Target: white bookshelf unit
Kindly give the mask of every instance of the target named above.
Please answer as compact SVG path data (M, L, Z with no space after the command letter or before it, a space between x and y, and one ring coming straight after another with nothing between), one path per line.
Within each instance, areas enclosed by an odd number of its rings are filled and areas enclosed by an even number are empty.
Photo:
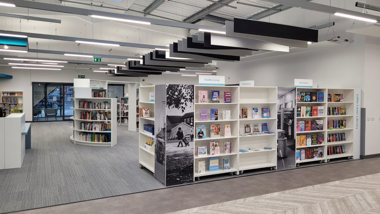
M1 96L0 108L1 107L3 107L5 109L6 115L8 115L12 113L23 113L23 92L21 91L2 91Z
M78 144L92 146L109 146L111 147L117 144L117 98L75 98L73 124L73 134L71 138L74 144Z
M194 149L194 177L199 178L205 176L228 173L238 173L239 167L238 163L239 141L238 135L239 133L239 122L238 101L239 87L235 86L195 86L194 103L194 140L195 144ZM208 165L210 158L218 158L219 170L215 171L210 171ZM220 149L220 154L211 155L210 152L211 142L217 142ZM219 91L220 96L219 103L211 103L211 92L216 90ZM220 129L220 136L217 137L211 136L211 125L219 125ZM197 135L197 127L206 127L205 138L199 139ZM204 103L199 102L200 91L207 91L208 100ZM232 98L230 103L224 103L224 92L229 92L231 92ZM218 109L218 120L211 120L211 109ZM198 147L207 147L207 155L198 156ZM224 129L225 125L230 125L231 129L231 135L225 136ZM230 168L224 169L223 163L225 158L229 158ZM225 143L230 144L230 152L226 152ZM200 111L206 112L208 114L201 118ZM230 111L230 116L225 117L224 112ZM200 165L205 164L205 170L200 169Z
M154 113L155 99L154 101L155 85L143 85L139 87L139 114L140 112L139 123L139 164L153 173L155 172L155 136L149 132L144 130L144 125L154 125L155 120L154 117ZM149 115L144 115L144 112L149 109Z
M119 125L128 125L129 114L128 97L123 97L121 98L120 99L120 103L117 104L119 105L118 112L118 117Z
M277 169L277 93L277 87L249 87L239 86L239 101L239 171L244 172L244 170L251 170L265 168ZM267 114L263 115L265 111L269 113Z
M337 89L315 88L296 88L297 100L297 109L295 113L296 157L296 165L313 162L326 162L333 159L342 158L349 158L353 157L354 132L353 128L354 120L354 89Z

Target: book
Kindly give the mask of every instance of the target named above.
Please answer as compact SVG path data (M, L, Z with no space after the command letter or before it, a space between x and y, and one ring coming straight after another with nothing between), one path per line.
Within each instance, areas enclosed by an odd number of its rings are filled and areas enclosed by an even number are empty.
M259 119L259 108L255 107L253 107L252 112L252 118L255 119Z
M318 106L318 115L320 116L324 116L325 112L324 114L324 106Z
M300 146L306 146L306 135L300 135Z
M296 159L297 161L301 160L301 155L300 150L297 150L296 153Z
M252 132L251 127L251 125L249 124L245 124L244 129L244 133L247 134L251 133Z
M300 92L300 100L301 102L305 102L305 92Z
M306 146L311 146L312 144L311 135L306 135Z
M318 116L318 106L313 106L312 109L312 115L313 117Z
M242 112L241 115L242 118L248 118L248 113L247 108L242 108L241 111Z
M269 132L268 125L267 123L262 123L262 130L260 130L264 133L268 133Z
M231 110L223 110L223 120L230 120L231 118Z
M258 134L261 133L261 128L260 124L253 124L253 132L254 134Z
M301 151L301 158L299 159L304 160L305 160L305 155L306 157L305 151L303 148Z
M306 106L301 106L301 110L300 117L305 117L306 115Z
M311 92L310 94L311 98L311 102L317 102L318 98L317 97L317 93L315 92Z
M225 91L224 94L224 102L227 103L231 103L232 101L232 92L230 91Z
M198 125L200 126L197 126L197 139L205 139L206 137L206 130L207 132L206 126L202 125Z
M297 135L296 138L296 145L298 148L301 144L301 142L300 135Z
M142 117L150 117L150 109L148 108L142 108Z
M208 103L208 92L206 91L201 91L197 92L199 93L199 103Z
M219 159L215 157L211 158L209 160L209 171L218 171L219 169Z
M323 144L324 142L324 135L322 134L318 134L317 136L318 144Z
M217 142L210 142L210 155L215 155L216 154L215 151L215 143Z
M214 152L215 150L215 155L219 155L220 153L220 147L218 142L215 142L214 144L215 148Z
M324 92L318 92L317 98L318 96L318 102L324 102Z
M199 174L207 172L206 171L206 164L205 160L199 160L198 163L198 172Z
M300 121L297 121L296 130L298 132L302 131L299 129L301 128Z
M306 131L305 130L305 121L300 121L300 132Z
M216 109L212 108L211 110L210 108L210 120L218 120L218 109Z
M309 120L304 121L305 123L305 131L311 131L311 121Z
M220 101L220 94L219 90L213 90L211 93L211 102L214 103L219 103Z
M262 118L270 118L270 109L268 107L264 107L263 109L262 107Z
M229 124L225 124L224 127L224 137L231 137L231 125Z
M208 109L200 109L200 120L203 121L207 121L208 119Z
M305 118L306 117L311 117L311 106L306 106Z
M316 123L316 130L323 130L323 120L317 120L315 121Z
M226 170L231 168L230 163L230 158L223 158L223 169L225 169Z
M210 133L210 137L214 138L216 137L220 137L220 125L218 124L212 124L211 126Z
M310 102L311 100L310 92L305 92L305 95L304 102Z
M228 154L231 153L231 142L224 142L224 153Z
M155 96L154 92L149 92L149 102L155 102Z
M297 108L297 114L296 112L297 117L301 117L301 108L299 105Z
M198 155L199 157L203 156L207 156L207 146L201 146L199 147L198 148Z
M317 135L315 134L313 135L311 135L311 145L318 145L319 143L318 142Z

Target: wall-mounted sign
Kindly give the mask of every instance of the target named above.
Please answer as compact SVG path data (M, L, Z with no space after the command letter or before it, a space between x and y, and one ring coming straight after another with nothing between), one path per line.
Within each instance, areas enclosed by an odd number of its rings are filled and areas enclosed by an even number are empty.
M199 75L199 85L217 86L224 86L225 84L225 76L206 75L205 75Z
M78 78L81 79L85 79L85 75L81 74L78 74Z
M311 79L294 79L294 87L310 88L314 87L313 86L313 80Z
M101 62L101 58L98 58L94 57L93 60L93 62Z
M254 80L251 80L247 81L240 81L240 85L239 83L240 86L250 87L254 87L255 83L254 85Z

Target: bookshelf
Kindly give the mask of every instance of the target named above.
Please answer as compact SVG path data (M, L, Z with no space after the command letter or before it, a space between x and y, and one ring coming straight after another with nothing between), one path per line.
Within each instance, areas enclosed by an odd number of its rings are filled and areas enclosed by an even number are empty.
M153 85L141 85L138 92L139 96L138 103L139 101L139 107L137 112L139 121L138 123L139 131L139 164L153 173L155 172L155 146L154 125L155 120L154 116L155 98L154 100L155 86ZM152 127L151 132L146 130Z
M124 97L120 98L120 103L117 104L119 105L118 112L118 117L119 125L128 125L129 114L128 101L128 97Z
M70 137L74 144L78 144L90 146L107 146L111 147L117 144L117 98L75 98L74 108L73 127L73 135Z
M296 88L297 98L297 109L295 113L296 151L296 165L298 166L303 163L318 162L327 162L334 159L343 158L351 158L353 155L354 127L354 89L339 89L317 88ZM331 94L333 97L331 100Z
M230 173L234 173L238 174L239 166L238 167L239 155L239 139L238 135L239 127L238 97L239 91L239 87L235 86L195 86L194 103L194 137L195 144L194 149L194 177L199 178L205 176ZM210 170L209 165L209 161L216 158L218 161L218 170ZM212 91L219 91L219 102L211 102ZM211 154L211 147L213 142L218 143L219 153ZM203 127L206 129L204 138L198 139L197 131ZM231 92L231 102L225 102L225 92ZM207 154L198 155L198 148L207 148ZM224 160L228 160L229 158L230 167L224 167ZM230 127L231 133L226 135L225 130L229 125ZM218 112L217 117L218 120L214 120L214 114L216 108ZM215 130L216 128L220 131L219 135L214 136ZM203 95L207 96L207 100L204 96Z
M244 170L251 170L265 168L271 168L273 169L277 168L277 95L277 87L245 87L241 86L239 94L239 171L244 172ZM266 112L270 112L267 115Z
M3 91L1 94L1 100L0 107L2 107L5 111L6 115L8 115L12 113L22 113L23 111L23 92L21 91Z

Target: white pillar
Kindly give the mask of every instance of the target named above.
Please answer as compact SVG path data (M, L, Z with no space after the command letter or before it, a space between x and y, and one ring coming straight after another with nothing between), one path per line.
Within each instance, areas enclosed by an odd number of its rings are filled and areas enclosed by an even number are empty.
M128 85L128 108L129 112L128 129L130 131L136 131L137 111L136 109L137 107L136 103L137 97L136 91L137 85L137 83L131 83L129 84Z

